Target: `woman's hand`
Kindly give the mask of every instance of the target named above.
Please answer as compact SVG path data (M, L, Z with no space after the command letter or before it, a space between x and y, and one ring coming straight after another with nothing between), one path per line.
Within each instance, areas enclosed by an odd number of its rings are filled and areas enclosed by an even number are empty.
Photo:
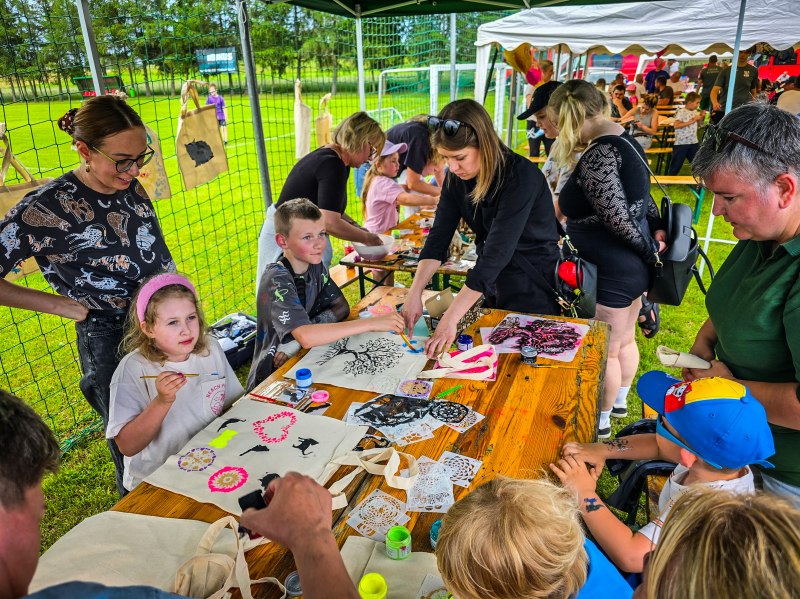
M419 294L409 293L406 300L401 310L401 315L405 321L405 325L409 338L413 335L413 331L417 321L422 317L423 309L421 297Z
M667 234L665 230L658 230L653 235L654 239L658 242L659 246L659 251L658 249L659 254L663 253L667 248Z
M158 375L156 379L156 389L158 394L154 400L164 405L170 405L175 402L177 391L186 384L186 377L181 373L166 371Z
M54 296L57 300L56 311L53 313L59 316L79 322L84 321L88 315L88 308L69 297L60 295L58 296Z
M437 357L442 353L448 350L455 340L457 333L457 322L450 318L447 311L440 320L439 324L431 337L426 343L425 348L425 352L429 358L433 358Z
M684 380L695 380L699 378L704 378L717 377L732 380L736 380L729 368L722 362L715 359L710 359L711 368L707 369L700 369L696 368L692 369L683 369L684 372L688 371L688 379L685 373L684 375Z
M383 240L376 234L368 232L366 232L365 239L363 243L368 246L379 246L384 244Z
M702 338L698 335L693 346L691 348L689 353L712 363L712 369L707 370L682 368L682 376L685 381L689 381L710 376L724 376L722 375L714 375L708 374L713 368L715 362L719 363L723 368L728 369L722 363L715 360L716 356L713 346L709 345L706 339ZM727 378L732 378L732 376L728 376Z

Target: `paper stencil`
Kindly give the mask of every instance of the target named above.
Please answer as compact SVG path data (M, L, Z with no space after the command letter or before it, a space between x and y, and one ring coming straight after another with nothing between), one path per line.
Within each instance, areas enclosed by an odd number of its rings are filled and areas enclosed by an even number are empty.
M350 526L362 535L377 541L384 542L386 533L395 525L402 525L409 521L410 517L406 515L406 504L397 498L379 490L375 490L352 510L346 522Z
M444 452L439 460L448 470L450 474L450 479L453 484L466 488L470 486L474 478L482 466L482 461L457 454L449 452Z
M211 503L236 516L241 514L238 497L261 488L261 481L267 473L285 474L291 470L319 480L330 459L346 454L356 446L367 431L366 426L350 426L343 422L324 416L308 415L283 406L242 399L225 414L213 421L151 475L144 479L148 483L202 502ZM225 432L234 432L224 443L210 444ZM225 422L225 427L218 431Z
M442 464L424 456L416 460L419 467L419 475L413 487L407 491L407 506L409 511L434 512L444 513L455 502L452 487L449 470Z
M432 574L428 573L417 594L415 599L448 599L452 597L445 587L443 580L439 577Z
M566 362L571 362L576 355L583 338L589 330L588 325L517 314L509 314L494 329L484 328L479 329L484 342L495 346L497 353L519 353L522 346L532 346L540 355L549 359Z
M473 426L485 418L485 416L471 409L464 419L460 422L456 424L444 424L460 434L465 432Z
M304 368L311 370L315 382L358 390L369 390L381 381L382 377L398 377L389 392L394 392L401 381L414 378L424 367L428 358L423 354L410 353L399 335L369 332L344 338L331 344L313 348L290 370L283 376L294 379L297 371Z

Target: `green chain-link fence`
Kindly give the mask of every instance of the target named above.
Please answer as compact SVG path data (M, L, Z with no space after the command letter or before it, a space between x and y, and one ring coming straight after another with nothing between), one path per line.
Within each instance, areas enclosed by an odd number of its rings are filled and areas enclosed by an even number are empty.
M113 2L91 2L90 10L104 75L118 77L133 107L159 136L174 197L155 202L159 220L177 266L197 284L208 318L213 321L233 311L253 311L257 240L264 213L249 99L246 90L235 4L216 0L200 3L195 0L117 0ZM78 165L77 155L55 122L70 108L80 105L89 72L76 6L67 0L0 0L0 123L5 121L15 154L36 177L55 177ZM294 162L294 81L299 78L303 85L303 99L316 116L321 95L331 92L330 110L336 123L359 108L355 20L286 5L253 2L249 16L273 196L277 196ZM89 431L98 429L99 421L77 389L80 376L73 323L57 317L1 307L0 312L0 385L27 399L52 426L66 451ZM450 15L396 18L365 18L362 23L367 110L387 127L431 108L431 72L437 79L439 108L450 100ZM181 83L190 77L215 83L228 106L229 172L190 192L183 191L174 150ZM457 63L467 66L475 61L474 41L478 25L508 13L458 14ZM222 50L235 47L239 72L203 76L197 69L197 50ZM475 70L458 70L458 97L472 97ZM38 272L18 282L39 290L50 290ZM360 211L351 182L347 212L359 220ZM431 70L431 65L443 65L443 71Z

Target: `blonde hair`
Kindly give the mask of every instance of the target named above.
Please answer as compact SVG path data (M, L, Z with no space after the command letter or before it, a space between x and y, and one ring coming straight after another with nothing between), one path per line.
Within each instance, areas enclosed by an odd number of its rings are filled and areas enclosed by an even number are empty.
M344 119L333 131L331 135L331 141L350 153L356 153L364 149L368 144L374 140L373 146L379 156L385 143L386 137L378 122L373 119L365 112L357 112Z
M554 67L554 65L552 61L546 59L539 62L540 68L542 72L543 73L547 71L553 71Z
M599 116L609 116L609 105L604 93L590 83L584 80L569 80L557 88L551 96L548 105L548 115L552 122L558 122L559 134L558 138L559 142L553 153L553 159L559 169L569 165L577 146L581 143L580 134L586 120Z
M469 195L472 202L476 205L488 195L493 181L498 178L498 186L501 185L506 165L506 148L494 130L491 117L482 105L470 98L452 102L444 107L437 116L440 120L453 119L464 123L453 138L446 136L442 127L432 135L431 141L433 148L449 151L458 151L468 147L477 148L479 152L480 169L477 176L476 186Z
M653 109L657 107L659 96L658 94L646 94L642 96L642 102L641 100L642 105L646 105L650 108Z
M319 208L308 199L304 198L299 198L286 201L277 207L274 217L274 225L276 233L288 238L294 221L302 219L317 222L323 218L322 214Z
M142 329L137 312L137 302L139 294L147 282L153 278L164 273L160 272L143 280L139 288L131 301L126 320L122 348L125 354L138 350L149 362L156 362L162 365L167 361L167 355L157 347L155 340L148 337ZM200 335L191 353L205 356L209 354L206 321L198 300L190 289L180 284L171 284L163 287L154 293L150 299L145 310L145 325L152 328L156 321L159 305L169 299L179 298L188 299L194 303L197 313Z
M769 494L735 494L724 491L692 487L674 505L663 526L657 547L649 558L648 593L649 599L714 599L723 597L733 599L796 599L800 594L800 512L786 501Z
M380 156L371 163L370 167L365 175L361 193L362 213L365 220L367 217L367 202L369 189L377 176L384 176L378 169L378 165L382 166L387 158L393 154L385 156Z
M588 562L576 499L570 490L555 485L547 479L522 480L499 476L477 488L452 506L443 518L436 551L438 568L449 591L461 599L567 599L576 595L586 581Z

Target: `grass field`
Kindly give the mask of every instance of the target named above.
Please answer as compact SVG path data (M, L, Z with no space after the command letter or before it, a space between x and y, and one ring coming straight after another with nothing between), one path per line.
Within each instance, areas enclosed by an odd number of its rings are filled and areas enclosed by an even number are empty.
M183 192L175 158L175 132L180 103L176 97L134 98L129 101L160 137L174 197L156 203L159 220L178 267L196 282L210 321L233 311L254 311L253 273L256 262L256 243L264 212L248 99L238 95L228 96L229 172L191 192ZM59 318L0 307L0 384L28 400L51 424L65 447L75 445L65 456L61 472L44 480L48 508L43 525L43 551L82 519L109 508L117 501L113 469L101 434L80 435L98 425L76 385L80 375L74 343L74 326ZM77 165L76 154L70 150L68 138L53 124L71 105L67 102L2 105L2 121L7 123L15 153L37 177L54 177ZM686 351L706 316L702 293L692 284L681 307L662 307L662 330L653 341L636 334L641 356L640 373L659 367L654 350L659 343ZM277 198L280 188L294 162L293 99L285 95L262 95L262 108L273 197ZM429 100L427 93L385 99L383 107L395 106L404 118L428 110ZM330 108L336 120L359 109L356 94L339 94ZM629 395L629 418L613 422L615 430L641 417L640 403L634 392ZM673 199L694 206L694 198L684 187L672 186L667 189ZM712 243L710 258L718 267L733 246ZM608 495L617 485L605 472L598 483L601 495ZM712 237L732 239L728 225L717 220ZM360 210L351 184L347 211L359 220ZM704 236L712 199L707 197L698 231ZM23 284L46 290L44 279L38 274L28 277ZM356 284L344 290L351 305L359 300ZM368 95L368 110L377 108L377 95ZM248 366L237 373L244 382ZM398 276L400 282L410 284L406 274ZM660 192L655 186L652 192L658 203ZM315 108L316 101L307 97L306 103ZM440 107L448 101L443 93ZM645 517L640 509L639 522ZM682 174L690 174L685 165Z

